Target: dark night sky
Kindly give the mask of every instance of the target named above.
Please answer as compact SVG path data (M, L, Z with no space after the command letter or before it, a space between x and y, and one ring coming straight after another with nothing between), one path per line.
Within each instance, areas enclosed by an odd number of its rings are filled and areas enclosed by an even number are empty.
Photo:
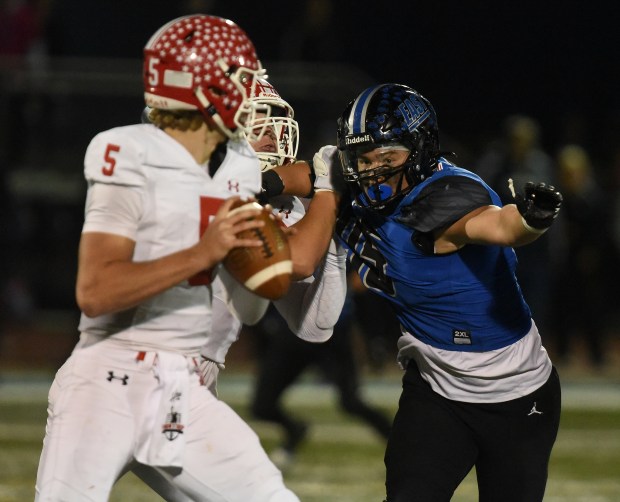
M357 65L376 82L400 82L415 88L431 100L438 114L443 148L447 137L458 144L459 164L471 168L466 155L500 134L502 118L517 112L537 117L543 127L543 144L551 154L567 137L568 124L582 123L582 133L571 138L585 145L601 167L612 173L610 158L616 151L620 162L620 84L618 66L620 21L614 1L605 11L595 0L577 2L573 0L502 0L498 1L434 0L332 0L334 11L331 24L320 31L301 55L308 60ZM50 3L48 45L52 56L108 57L141 60L144 44L163 23L189 12L181 7L194 0L55 0ZM75 94L68 99L53 100L47 113L41 113L41 133L32 134L37 146L26 145L24 152L68 175L80 178L84 149L95 133L114 126L137 121L144 104L137 91L135 96ZM304 0L253 2L245 0L201 0L213 5L207 13L228 17L238 23L251 37L265 66L282 61L285 50L292 50L302 31ZM72 276L65 271L74 266L73 252L43 246L33 238L32 251L24 258L42 261L32 273L33 287L41 304L54 308L74 307ZM66 224L64 211L59 217L63 226L49 224L50 210L44 210L36 237L44 241L76 245L83 216L83 205L72 207L71 225ZM304 107L321 116L316 135L325 131L335 136L335 121L346 100L335 116L322 118L323 111L312 102L303 106L284 95L296 109L302 131L302 146L310 143L308 131L316 124L301 117ZM363 89L361 81L351 85L356 91L347 101ZM49 128L48 117L56 120L58 126ZM329 94L318 86L316 96ZM97 110L85 119L84 110ZM14 129L16 140L21 139L19 129Z
M431 100L437 110L441 129L451 135L466 136L474 129L479 136L492 135L506 115L517 112L530 114L541 122L550 146L565 140L567 126L577 120L584 124L580 140L593 149L606 149L619 138L620 113L618 55L620 44L617 26L620 19L617 7L591 2L533 0L490 2L444 1L373 1L335 0L332 24L311 44L313 48L308 58L335 62L344 61L357 65L378 82L396 81L414 87ZM54 52L68 54L141 58L143 44L160 25L182 13L178 2L133 0L115 10L113 2L102 0L63 0L56 3L50 35ZM303 1L242 2L221 0L212 2L211 13L232 19L249 33L264 64L281 59L283 42L301 31Z

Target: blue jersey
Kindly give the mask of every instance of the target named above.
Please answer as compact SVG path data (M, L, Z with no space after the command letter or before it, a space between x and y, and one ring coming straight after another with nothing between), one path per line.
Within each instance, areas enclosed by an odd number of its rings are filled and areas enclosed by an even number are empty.
M475 208L486 204L502 205L498 195L473 173L440 159L438 168L431 177L415 187L399 204L392 214L383 216L355 203L338 217L337 232L348 250L348 258L353 268L357 270L365 285L390 301L404 329L423 342L433 347L446 350L476 352L493 350L508 346L527 334L531 326L531 313L523 297L515 275L517 260L513 249L509 247L469 244L450 254L436 255L422 244L434 229L453 223ZM459 185L472 187L476 197L457 189Z

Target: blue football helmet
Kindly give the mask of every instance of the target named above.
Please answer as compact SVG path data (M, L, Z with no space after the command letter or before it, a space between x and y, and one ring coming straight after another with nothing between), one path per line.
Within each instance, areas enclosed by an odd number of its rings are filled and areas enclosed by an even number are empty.
M416 91L404 85L390 83L373 86L366 89L348 104L338 122L338 147L341 159L344 179L352 185L358 201L363 205L382 212L390 212L401 199L415 186L431 175L436 166L439 155L439 135L436 114L430 102ZM359 171L358 156L383 146L404 147L410 152L402 166L391 168L385 166ZM395 189L380 181L400 175Z

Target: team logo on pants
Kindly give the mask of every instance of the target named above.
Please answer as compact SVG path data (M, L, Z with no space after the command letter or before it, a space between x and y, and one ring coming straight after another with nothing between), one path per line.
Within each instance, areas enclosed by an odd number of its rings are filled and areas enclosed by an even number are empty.
M170 441L172 441L178 437L178 435L183 433L184 426L181 422L181 414L175 410L172 406L170 412L166 416L166 421L162 427L162 431L166 438Z

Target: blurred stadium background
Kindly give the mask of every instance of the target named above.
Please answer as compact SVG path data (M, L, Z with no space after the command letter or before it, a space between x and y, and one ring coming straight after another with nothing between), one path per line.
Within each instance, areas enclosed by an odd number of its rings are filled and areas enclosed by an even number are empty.
M596 2L523 2L474 7L464 2L390 2L389 13L382 2L312 0L296 2L273 1L263 5L238 1L135 1L119 3L100 0L11 0L0 2L0 502L31 500L44 425L46 393L52 378L76 342L78 317L73 294L85 190L81 166L87 142L101 130L138 121L142 110L141 49L148 38L163 22L188 12L206 12L231 18L249 33L272 80L295 109L302 131L300 158L309 158L319 146L335 141L335 121L345 104L368 84L397 80L417 88L432 101L439 115L444 149L457 151L460 164L475 171L475 161L500 137L502 120L515 113L530 116L541 125L541 147L552 156L564 144L580 144L590 153L608 205L609 223L598 230L609 234L610 248L601 249L607 267L600 310L604 333L604 364L593 366L588 358L585 328L559 367L565 390L565 414L550 473L547 501L620 501L620 312L618 308L620 208L620 80L611 70L619 44L615 17ZM383 445L370 431L336 411L332 391L310 374L287 395L288 405L318 424L286 478L304 501L379 501L383 495ZM223 398L245 415L255 365L249 329L232 349L220 389ZM379 372L371 366L358 335L356 345L364 379L364 394L391 414L396 408L401 374L391 362ZM115 490L114 500L154 500L145 488L129 476ZM279 441L277 430L250 420L269 449ZM477 500L471 479L458 491L455 501ZM544 340L553 357L557 340L550 337Z

